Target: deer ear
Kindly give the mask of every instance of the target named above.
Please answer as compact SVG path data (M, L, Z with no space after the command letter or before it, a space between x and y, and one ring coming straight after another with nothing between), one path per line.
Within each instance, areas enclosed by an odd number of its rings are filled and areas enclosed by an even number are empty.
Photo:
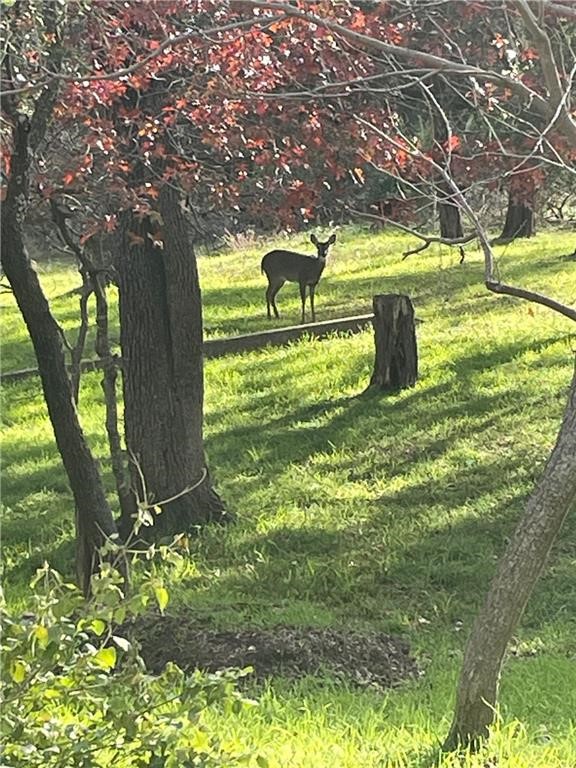
M310 238L311 242L315 245L318 245L318 241L316 236L315 234L311 234Z
M329 246L330 245L335 243L336 241L336 234L332 234L328 241Z

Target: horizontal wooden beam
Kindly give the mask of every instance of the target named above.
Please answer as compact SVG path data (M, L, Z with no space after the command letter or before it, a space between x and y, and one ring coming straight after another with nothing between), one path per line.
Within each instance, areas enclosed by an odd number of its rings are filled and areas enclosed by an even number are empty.
M216 358L231 354L236 354L270 346L278 346L306 337L321 339L338 332L357 333L372 324L373 314L361 315L293 326L283 327L237 336L213 339L209 339L204 342L204 354L206 358ZM38 370L33 368L1 373L1 381L15 381L25 379L38 374ZM86 360L81 363L82 372L98 370L102 367L100 360ZM118 361L121 366L121 357Z
M219 339L210 339L204 342L205 357L211 358L248 351L269 346L283 345L305 337L312 337L320 339L337 332L359 332L372 323L373 314L363 315L272 329L238 336Z

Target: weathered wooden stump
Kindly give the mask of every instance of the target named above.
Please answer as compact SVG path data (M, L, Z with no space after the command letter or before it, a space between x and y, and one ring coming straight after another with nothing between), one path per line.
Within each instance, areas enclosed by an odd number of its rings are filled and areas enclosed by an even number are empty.
M369 387L388 392L392 392L413 386L417 379L417 349L415 329L414 308L408 296L395 294L375 295L373 301L374 316L373 321L376 351L374 368Z

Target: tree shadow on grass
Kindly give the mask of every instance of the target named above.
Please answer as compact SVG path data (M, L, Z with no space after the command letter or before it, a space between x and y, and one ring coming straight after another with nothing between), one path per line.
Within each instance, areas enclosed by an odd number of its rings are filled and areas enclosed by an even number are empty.
M229 550L234 562L252 562L255 552L259 553L255 571L229 570L230 575L219 584L218 593L248 594L255 600L317 599L327 604L355 606L364 617L378 601L382 589L398 608L403 602L422 612L430 602L452 607L449 614L456 619L485 587L514 521L518 519L534 479L526 476L526 454L519 454L501 461L496 453L484 455L455 470L395 488L367 501L360 521L346 525L347 499L314 499L314 494L295 487L295 502L300 510L298 527L267 530L263 535L250 535L251 520L241 522L242 534ZM274 419L228 432L220 447L215 442L216 466L224 467L228 460L225 443L260 446L259 460L264 468L257 478L260 484L267 476L275 483L290 463L302 463L330 445L356 447L352 456L331 461L328 472L339 472L343 483L369 480L371 475L385 474L387 481L407 476L415 462L434 462L453 446L454 438L465 439L494 427L524 408L522 393L511 389L492 395L475 396L474 379L478 371L508 362L529 350L540 351L555 338L535 342L519 341L456 359L453 364L458 384L449 382L427 388L423 385L394 397L382 397L374 393L311 404ZM373 434L375 421L382 436L376 447L382 455L388 451L392 460L381 459L375 465L370 451L375 446L363 444L359 436ZM330 505L335 527L327 529L325 517L316 528L313 517L325 505ZM434 436L433 426L453 424L458 433ZM249 474L252 459L244 463L234 451L237 470ZM439 519L431 525L429 518L432 506L443 510ZM518 486L520 493L509 488L512 477ZM389 540L394 542L392 556L387 552ZM305 424L314 424L311 430L302 430ZM302 513L310 522L302 525ZM339 508L344 514L338 524Z
M333 614L334 620L352 628L372 621L387 631L412 631L404 620L398 625L398 617L426 617L431 627L413 625L419 636L442 626L448 630L461 622L468 626L484 595L509 536L523 512L527 495L523 494L492 502L487 511L445 516L431 522L425 484L387 495L386 502L370 505L363 521L332 528L317 527L312 519L308 525L283 526L257 533L244 521L234 541L217 542L212 531L198 543L209 562L227 563L219 579L203 586L202 601L217 613L225 606L231 607L242 623L262 622L273 625L284 613L282 606L317 605ZM565 568L551 567L536 590L528 616L540 631L559 614L576 612L576 595L567 589ZM463 490L439 501L454 508L474 499L468 489L469 474L464 470L453 478ZM487 496L498 492L505 480L490 462L480 469ZM570 564L572 555L557 547L552 554L553 565ZM576 532L574 520L565 530L565 536ZM235 605L252 606L236 613ZM409 509L411 518L405 526L405 515Z
M422 379L414 389L386 396L371 389L350 397L327 399L300 407L280 416L267 419L261 414L278 410L278 390L289 376L279 359L264 359L261 367L263 380L273 378L274 386L265 394L259 393L257 403L247 403L246 411L250 423L207 437L207 448L212 464L227 474L254 471L255 456L274 474L293 462L302 463L317 452L331 450L331 446L351 445L361 441L361 434L372 435L376 429L381 433L380 447L382 451L395 451L403 436L414 432L414 425L418 425L418 444L404 457L395 456L399 474L410 462L418 458L438 456L448 445L449 437L427 439L428 432L442 422L454 422L460 438L469 436L480 430L496 426L502 418L515 412L522 393L510 392L476 396L474 379L479 371L499 366L528 351L540 351L556 339L552 338L535 342L522 340L456 359L450 366L456 375L456 383L450 381L428 388ZM209 423L229 422L231 410L221 408L210 414ZM458 419L472 415L464 428Z
M414 389L388 397L372 392L307 404L273 418L265 418L266 411L277 409L278 376L290 378L278 356L262 361L262 381L272 383L261 397L257 411L245 410L250 423L209 437L207 443L211 465L225 477L225 485L235 493L250 494L269 484L276 484L289 465L302 465L315 456L319 479L323 475L322 454L328 454L327 473L341 473L341 483L370 480L370 474L381 473L388 481L406 474L416 462L433 462L451 448L452 429L458 429L457 437L463 439L490 428L522 407L522 393L510 390L494 395L475 395L474 378L479 370L507 363L528 350L538 351L556 339L533 342L522 340L492 348L488 352L462 356L450 363L457 380L427 386L424 379ZM447 487L434 489L429 483L418 483L368 500L364 516L373 536L390 527L389 518L396 512L404 516L408 508L413 527L424 517L431 501L456 506L474 502L474 487L496 488L507 481L499 475L497 463L487 461L442 480ZM346 562L366 559L366 551L355 543L359 537L357 525L340 525L325 546L319 542L328 534L320 527L313 542L289 545L288 552L308 554L322 561L319 566L301 561L305 571L297 578L303 584L312 578L311 594L317 589L313 584L326 585L336 597L336 588L341 589L345 600L354 600L352 592L364 567L352 567L348 579ZM61 465L31 468L29 472L4 484L4 499L12 504L29 497L31 490L45 488L59 493L68 491ZM330 498L331 491L322 491L321 478L318 499L316 491L294 485L294 504L301 509L332 505L346 515L347 501ZM21 462L38 460L54 451L49 442L14 444L4 459ZM226 407L210 415L213 424L232 415ZM266 544L256 539L243 554L239 549L234 558L248 556L252 548ZM341 458L328 456L336 447L348 452ZM248 541L247 528L255 522L246 519L241 540ZM458 419L473 411L475 417L460 424ZM522 456L507 467L516 470L523 460ZM433 434L436 425L445 424L444 433ZM19 531L16 523L9 535L17 540ZM43 524L31 509L31 523ZM51 544L46 541L46 557L52 557ZM339 553L334 565L330 563L330 553ZM312 537L309 527L300 535Z

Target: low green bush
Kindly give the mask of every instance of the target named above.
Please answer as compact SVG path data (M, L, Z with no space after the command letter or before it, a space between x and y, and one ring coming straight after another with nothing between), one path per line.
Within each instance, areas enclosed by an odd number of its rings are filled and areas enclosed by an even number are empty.
M211 768L244 764L252 758L231 742L225 746L202 721L203 712L212 706L236 713L249 704L236 689L235 680L244 673L231 670L216 674L185 674L178 666L169 663L159 675L149 673L129 632L130 622L156 602L161 612L168 602L168 593L157 575L150 571L128 597L124 594L121 575L107 563L93 579L92 599L86 603L79 589L46 564L37 574L32 583L31 612L20 616L2 604L2 690L0 722L3 736L2 768L91 768L111 766L147 768Z

